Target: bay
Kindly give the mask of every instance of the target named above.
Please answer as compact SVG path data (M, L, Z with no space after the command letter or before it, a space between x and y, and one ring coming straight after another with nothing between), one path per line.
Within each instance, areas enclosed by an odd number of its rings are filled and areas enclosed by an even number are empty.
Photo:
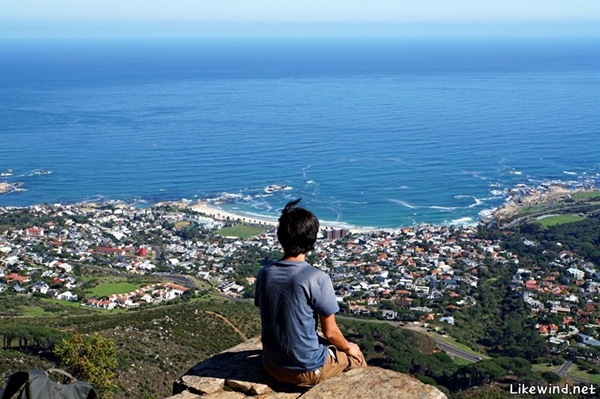
M597 40L549 41L510 41L455 38L443 41L359 40L220 40L56 42L3 42L1 64L2 95L0 99L0 170L14 171L0 180L23 183L24 191L0 195L0 206L24 206L43 203L119 200L151 203L168 200L221 199L223 208L241 213L275 217L286 201L298 197L322 219L357 226L396 227L421 223L473 223L506 200L506 190L518 184L536 185L556 180L574 185L597 185L600 180L600 60ZM293 187L269 195L263 189L272 183Z

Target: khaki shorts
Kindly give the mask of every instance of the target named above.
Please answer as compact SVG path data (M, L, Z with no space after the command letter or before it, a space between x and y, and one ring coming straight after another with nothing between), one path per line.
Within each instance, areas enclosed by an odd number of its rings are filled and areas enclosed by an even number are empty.
M299 371L280 368L273 368L263 363L263 368L268 375L278 381L295 385L308 387L313 386L325 380L348 370L367 366L362 353L360 355L360 360L349 356L344 352L339 350L334 346L328 346L329 354L324 365L319 369L308 371Z

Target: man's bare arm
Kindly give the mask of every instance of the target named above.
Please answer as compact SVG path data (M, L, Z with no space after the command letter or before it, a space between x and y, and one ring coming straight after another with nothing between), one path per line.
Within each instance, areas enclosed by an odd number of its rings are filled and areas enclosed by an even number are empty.
M330 343L350 356L362 361L362 354L358 345L347 341L336 322L334 314L327 316L320 316L320 319L322 332L325 337Z

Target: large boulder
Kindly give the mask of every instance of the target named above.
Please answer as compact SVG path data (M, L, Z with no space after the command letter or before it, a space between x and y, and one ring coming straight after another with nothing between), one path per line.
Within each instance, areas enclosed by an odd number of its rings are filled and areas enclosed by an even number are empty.
M433 386L424 384L413 377L392 371L375 367L370 367L352 370L327 380L309 389L302 390L295 387L275 383L267 379L261 368L260 361L261 346L260 337L256 337L198 364L190 369L174 383L173 395L167 399L243 399L249 397L264 399L336 399L367 399L371 398L386 399L447 399L445 394Z

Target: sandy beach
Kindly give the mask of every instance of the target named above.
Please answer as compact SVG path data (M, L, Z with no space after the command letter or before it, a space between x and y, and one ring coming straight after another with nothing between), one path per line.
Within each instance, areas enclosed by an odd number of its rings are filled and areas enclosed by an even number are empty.
M246 216L233 213L222 209L205 201L200 201L190 206L191 209L209 216L217 220L225 220L229 219L234 220L240 220L246 223L271 226L276 227L278 223L277 219L272 219L264 217Z
M278 223L277 219L273 218L241 215L221 209L217 205L211 204L206 201L200 201L188 206L193 210L209 216L217 220L225 220L229 218L231 220L240 220L245 223L263 225L277 227ZM320 221L321 228L327 228L338 229L345 228L354 233L366 233L374 231L389 230L393 229L361 228L344 226L340 224Z

